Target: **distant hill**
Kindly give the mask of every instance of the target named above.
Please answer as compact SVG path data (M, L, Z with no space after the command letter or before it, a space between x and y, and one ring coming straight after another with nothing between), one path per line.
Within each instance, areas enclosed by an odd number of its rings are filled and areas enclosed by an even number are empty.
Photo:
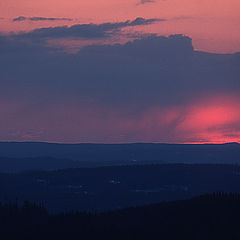
M91 167L111 165L151 164L154 163L210 163L233 164L240 164L240 145L236 143L222 144L217 145L211 144L159 144L144 143L128 144L65 144L43 143L25 142L21 143L13 142L0 142L0 171L18 171L34 169L48 170L64 168L81 167Z

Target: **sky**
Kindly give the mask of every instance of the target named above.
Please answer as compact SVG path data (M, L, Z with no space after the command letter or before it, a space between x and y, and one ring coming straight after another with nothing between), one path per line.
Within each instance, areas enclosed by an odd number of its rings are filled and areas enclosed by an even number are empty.
M80 23L92 23L115 22L128 20L132 20L138 17L147 18L163 18L169 20L146 27L138 28L139 31L158 33L159 35L180 34L184 34L192 38L196 49L214 52L226 53L240 51L239 41L240 37L240 32L239 28L240 20L240 2L237 0L153 0L120 0L116 1L108 0L46 0L37 1L25 0L0 0L0 31L27 31L39 27L44 27L60 25L70 25ZM72 21L12 21L20 16L27 17L63 18L72 19Z
M190 143L220 143L240 141L240 67L240 13L240 2L236 0L122 0L115 1L105 0L43 0L39 1L25 0L0 0L0 141L39 141L73 143L87 142L110 143L145 142Z

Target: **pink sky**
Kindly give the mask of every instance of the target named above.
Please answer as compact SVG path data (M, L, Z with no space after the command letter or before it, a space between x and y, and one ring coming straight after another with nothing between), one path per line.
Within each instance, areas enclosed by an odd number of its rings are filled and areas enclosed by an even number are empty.
M157 33L161 35L166 35L180 33L187 35L193 38L193 42L195 49L213 52L224 53L240 51L240 0L156 0L155 2L140 4L138 0L120 0L116 1L108 0L44 0L39 1L25 0L0 0L0 18L0 31L17 31L22 30L27 31L36 28L68 24L69 25L79 23L87 23L91 22L96 23L131 20L137 17L152 18L165 18L169 20L152 25L143 27L139 27L135 30ZM34 17L60 17L73 18L73 22L66 22L62 21L54 22L21 22L15 23L10 20L19 16Z
M59 103L58 105L50 105L41 111L26 111L32 103L20 102L4 103L0 104L0 127L2 140L7 141L40 141L73 143L86 142L109 143L144 142L186 143L217 143L240 142L240 105L238 96L222 95L198 99L192 103L169 107L164 107L154 106L150 107L138 115L129 115L129 110L117 109L109 111L109 109L98 105L92 106L79 105L72 102ZM21 112L25 112L24 116Z

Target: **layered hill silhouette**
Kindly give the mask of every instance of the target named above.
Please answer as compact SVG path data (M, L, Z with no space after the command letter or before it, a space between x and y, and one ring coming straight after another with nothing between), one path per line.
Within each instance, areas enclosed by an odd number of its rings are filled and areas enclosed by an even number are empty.
M211 144L178 144L149 144L145 143L127 144L65 144L43 143L25 142L21 143L13 142L0 142L0 172L14 172L28 170L50 170L66 168L85 167L91 167L113 165L153 164L166 163L207 163L236 164L240 164L240 145L236 143L222 144L217 145Z

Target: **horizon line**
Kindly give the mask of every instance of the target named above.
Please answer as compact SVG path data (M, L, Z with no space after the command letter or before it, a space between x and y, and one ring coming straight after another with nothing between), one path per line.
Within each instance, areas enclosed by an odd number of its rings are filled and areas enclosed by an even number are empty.
M83 144L96 145L126 145L143 144L147 144L172 145L223 145L234 144L239 145L240 143L240 142L224 142L220 143L212 142L195 142L177 143L159 142L136 142L110 143L89 142L79 142L73 143L69 142L63 143L65 142L43 141L0 141L0 144L5 143L24 144L28 143L41 144L48 144L67 145L79 145Z

